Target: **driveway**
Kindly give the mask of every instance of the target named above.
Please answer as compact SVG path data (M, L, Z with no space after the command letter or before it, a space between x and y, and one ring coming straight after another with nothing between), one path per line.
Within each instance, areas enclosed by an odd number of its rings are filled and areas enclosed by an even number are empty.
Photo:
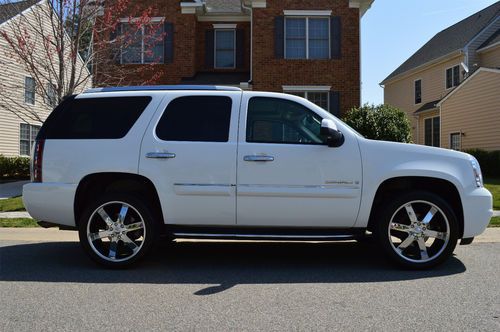
M0 331L57 330L204 330L213 331L244 330L411 330L500 330L500 288L497 283L500 272L500 243L488 241L457 247L455 256L438 268L428 271L408 271L396 269L377 255L378 250L371 245L346 242L314 244L310 243L201 242L190 241L158 246L146 260L134 269L116 271L99 268L86 258L75 239L75 233L63 232L66 242L51 242L50 236L37 242L31 237L8 240L8 234L0 238Z
M22 189L23 185L30 182L31 181L14 181L16 182L12 182L4 183L0 184L0 199L5 199L22 195Z

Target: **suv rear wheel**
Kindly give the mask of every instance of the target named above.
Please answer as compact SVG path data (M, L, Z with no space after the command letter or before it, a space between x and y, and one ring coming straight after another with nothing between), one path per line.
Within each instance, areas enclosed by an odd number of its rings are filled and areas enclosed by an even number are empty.
M82 247L92 260L102 265L113 268L125 267L139 260L149 251L155 239L154 221L148 208L141 200L131 195L117 194L108 194L97 199L88 206L79 221L79 236Z
M456 246L458 237L458 221L449 204L434 193L422 191L418 191L393 197L379 215L379 221L376 232L378 242L392 260L404 267L415 269L423 269L432 267L442 262L451 256Z

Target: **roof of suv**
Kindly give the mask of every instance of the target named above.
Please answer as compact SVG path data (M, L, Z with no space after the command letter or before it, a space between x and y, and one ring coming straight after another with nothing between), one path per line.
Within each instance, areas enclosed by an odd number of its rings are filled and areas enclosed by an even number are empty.
M154 85L150 86L134 86L112 87L90 88L83 93L111 92L115 92L138 91L175 91L184 90L221 91L242 91L242 89L235 87L222 86L206 85Z

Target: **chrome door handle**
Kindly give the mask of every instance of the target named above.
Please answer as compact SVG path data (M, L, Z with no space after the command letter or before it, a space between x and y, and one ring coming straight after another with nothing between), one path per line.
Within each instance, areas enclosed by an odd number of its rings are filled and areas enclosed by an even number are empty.
M150 152L146 153L146 158L151 158L164 159L175 158L176 156L176 154L175 153L163 152Z
M263 162L267 162L274 161L274 157L273 156L263 155L246 155L248 156L244 156L244 161Z

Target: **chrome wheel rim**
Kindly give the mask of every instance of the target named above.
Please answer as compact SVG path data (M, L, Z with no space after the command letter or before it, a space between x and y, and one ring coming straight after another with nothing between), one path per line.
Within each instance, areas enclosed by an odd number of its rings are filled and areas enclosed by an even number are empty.
M87 224L87 240L94 252L101 258L107 261L114 262L121 262L126 261L137 255L140 251L144 244L146 236L146 230L144 220L140 213L132 206L126 202L116 201L112 201L99 206L91 215Z
M392 216L388 228L388 236L390 244L395 253L405 260L414 263L423 263L428 262L440 256L447 246L450 238L450 229L448 219L442 210L434 203L422 200L414 200L406 203L400 206Z

